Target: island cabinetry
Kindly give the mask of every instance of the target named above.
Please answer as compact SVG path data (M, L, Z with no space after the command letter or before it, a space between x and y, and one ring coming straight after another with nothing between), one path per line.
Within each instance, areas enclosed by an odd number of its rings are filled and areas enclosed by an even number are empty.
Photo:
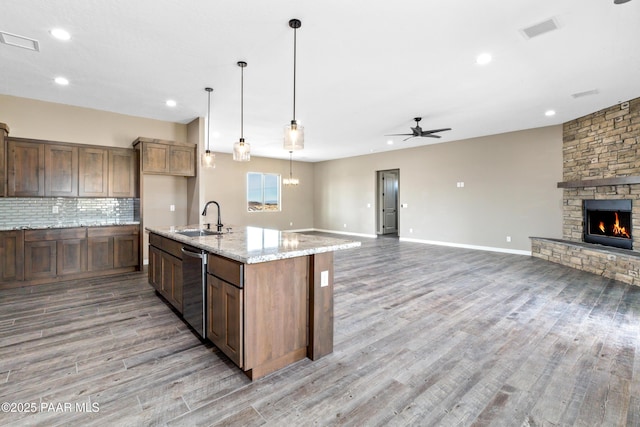
M45 180L45 144L39 143L28 140L20 140L9 138L8 145L7 171L8 175L7 182L8 182L7 195L13 197L37 197L46 195L44 186Z
M195 176L196 172L195 168L196 148L195 144L138 137L133 143L133 146L140 150L141 162L141 169L143 173L182 176Z
M182 297L183 293L182 284L182 257L181 250L183 244L152 233L149 236L149 254L148 277L149 282L156 290L161 295L179 312L183 313L183 302Z
M8 135L9 131L9 127L4 123L0 123L0 197L6 196L6 181L7 183L6 170L7 166L6 161L6 155L7 151L6 142Z
M243 344L244 340L243 317L244 307L243 294L243 274L244 264L209 253L207 267L207 337L240 368L244 368L244 355Z
M78 147L67 145L45 144L45 196L60 197L78 197Z
M107 227L92 227L88 229L88 271L115 270L137 266L139 261L139 226L109 226Z
M64 229L27 230L24 233L24 276L25 280L30 280L56 277L85 272L87 268L86 255L86 247L87 241L85 228L69 228Z
M24 280L24 232L21 230L13 230L9 231L4 231L0 232L0 282L4 283L11 282L15 282Z

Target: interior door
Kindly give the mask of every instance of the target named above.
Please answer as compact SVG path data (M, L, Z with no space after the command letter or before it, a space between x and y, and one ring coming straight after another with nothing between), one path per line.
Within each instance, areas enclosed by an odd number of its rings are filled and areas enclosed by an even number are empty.
M386 234L397 233L398 215L397 211L398 199L398 170L392 171L383 171L381 174L381 187L382 191L381 198L382 210L381 214L382 222L382 234Z

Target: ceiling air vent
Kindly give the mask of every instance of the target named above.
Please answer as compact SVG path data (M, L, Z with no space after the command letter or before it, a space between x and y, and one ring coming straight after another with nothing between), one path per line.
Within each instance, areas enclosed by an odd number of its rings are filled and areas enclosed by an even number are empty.
M594 95L598 94L600 92L596 89L592 89L592 90L585 91L577 93L572 94L571 96L574 98L579 98Z
M526 39L530 39L541 35L558 29L559 28L555 19L551 18L549 19L521 30Z
M22 48L30 50L39 52L39 43L37 40L18 35L0 31L0 42L8 45Z

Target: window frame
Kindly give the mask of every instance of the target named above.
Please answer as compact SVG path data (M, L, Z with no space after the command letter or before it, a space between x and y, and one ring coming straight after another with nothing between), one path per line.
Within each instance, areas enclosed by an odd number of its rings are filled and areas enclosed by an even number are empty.
M281 174L265 172L247 172L246 179L246 208L248 213L265 212L282 212L282 207ZM269 188L266 184L266 177L275 177L276 181L275 189L276 191L276 207L272 209L266 209L264 208L271 205L267 204L266 195ZM255 195L251 193L257 189L251 187L251 176L260 176L260 200L252 200ZM254 203L254 208L252 209L252 203Z

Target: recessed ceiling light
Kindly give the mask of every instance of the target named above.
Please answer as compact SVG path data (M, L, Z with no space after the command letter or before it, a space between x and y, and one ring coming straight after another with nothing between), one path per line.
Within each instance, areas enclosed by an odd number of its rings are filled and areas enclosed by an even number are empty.
M545 116L550 117L555 115L557 113L553 110L548 110L545 112Z
M54 79L55 83L56 83L59 85L65 86L69 84L69 80L63 77L57 77Z
M392 140L387 140L387 144L389 145L393 145L394 143L394 141Z
M488 53L483 53L479 55L478 55L476 59L476 63L480 65L485 65L491 62L492 58L492 56Z
M70 39L71 37L70 33L63 29L59 28L55 28L51 30L50 29L50 34L56 39L65 41Z
M177 104L175 100L172 100L170 99L166 101L166 105L170 107L175 107Z

